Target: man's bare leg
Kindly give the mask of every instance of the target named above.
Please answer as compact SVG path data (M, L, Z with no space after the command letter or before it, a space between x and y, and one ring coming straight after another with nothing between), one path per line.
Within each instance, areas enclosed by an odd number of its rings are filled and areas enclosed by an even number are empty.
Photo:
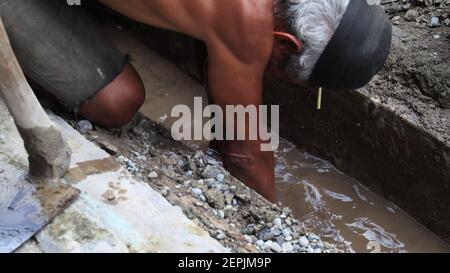
M122 72L109 84L97 93L94 98L89 99L82 104L79 110L80 115L96 124L106 128L119 127L127 124L139 110L145 100L145 90L141 79L138 73L131 64L127 64Z

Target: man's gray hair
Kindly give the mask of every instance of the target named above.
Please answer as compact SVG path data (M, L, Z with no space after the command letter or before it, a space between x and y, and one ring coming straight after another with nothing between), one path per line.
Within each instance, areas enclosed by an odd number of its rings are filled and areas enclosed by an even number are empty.
M289 29L302 41L304 49L301 55L295 55L291 56L286 68L293 78L300 81L307 81L310 77L316 64L325 48L336 30L351 0L278 0L276 11L276 15L286 22Z

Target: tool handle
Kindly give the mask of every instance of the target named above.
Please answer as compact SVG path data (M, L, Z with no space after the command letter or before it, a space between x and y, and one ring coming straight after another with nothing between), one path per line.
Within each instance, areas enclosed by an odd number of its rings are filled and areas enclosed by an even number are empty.
M59 178L66 172L70 164L70 150L60 131L50 119L40 104L33 91L28 83L11 46L7 33L0 17L0 93L4 100L24 141L25 147L29 155L30 174L36 179Z
M29 129L38 126L45 127L49 127L53 125L49 118L41 106L25 77L16 58L8 38L6 31L0 17L0 92L17 126L21 129Z

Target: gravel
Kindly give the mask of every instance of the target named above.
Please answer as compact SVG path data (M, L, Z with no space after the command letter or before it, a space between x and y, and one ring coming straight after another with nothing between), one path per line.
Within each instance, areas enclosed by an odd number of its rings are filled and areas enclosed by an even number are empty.
M313 235L305 230L301 223L293 217L291 210L270 203L231 176L214 156L212 152L193 151L171 140L170 133L139 114L130 126L124 129L116 130L106 130L98 128L83 133L90 140L102 147L114 147L113 156L135 177L146 182L175 206L180 207L185 215L234 252L247 252L306 253L307 249L299 246L299 237ZM323 252L339 252L335 245L330 244L321 244ZM78 122L72 122L75 128L79 129Z

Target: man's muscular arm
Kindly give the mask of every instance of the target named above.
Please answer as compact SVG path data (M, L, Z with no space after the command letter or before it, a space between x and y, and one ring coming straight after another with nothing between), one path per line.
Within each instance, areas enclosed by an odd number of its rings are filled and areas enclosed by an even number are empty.
M271 36L267 36L266 39L261 39L257 44L256 41L246 42L242 41L238 51L233 50L220 40L208 43L209 58L208 71L208 77L209 93L211 101L225 109L226 105L254 105L258 106L262 104L262 84L264 71L271 54L273 40ZM218 146L222 155L224 165L230 173L239 179L271 201L276 201L274 177L274 152L261 152L261 140L252 141L248 140L242 141L222 141ZM248 132L248 123L244 128L234 128L236 130Z

